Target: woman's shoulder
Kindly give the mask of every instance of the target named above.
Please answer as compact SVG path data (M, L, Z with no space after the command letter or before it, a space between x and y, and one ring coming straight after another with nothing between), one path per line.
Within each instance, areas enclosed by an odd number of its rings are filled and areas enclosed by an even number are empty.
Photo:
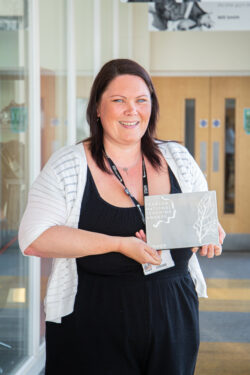
M189 152L186 147L179 143L175 141L165 141L157 140L157 142L158 146L165 156L168 158L170 157L174 159L178 159L189 160L191 156Z
M207 190L207 184L204 176L201 170L193 157L189 152L186 147L181 144L177 142L171 141L165 142L159 142L159 147L163 155L170 166L185 182L186 186L189 186L191 190L189 191L203 191Z
M59 149L52 154L46 164L48 166L55 170L61 169L68 165L68 166L77 164L78 166L81 159L81 161L85 160L85 155L84 148L81 141L81 143L74 145L64 146Z

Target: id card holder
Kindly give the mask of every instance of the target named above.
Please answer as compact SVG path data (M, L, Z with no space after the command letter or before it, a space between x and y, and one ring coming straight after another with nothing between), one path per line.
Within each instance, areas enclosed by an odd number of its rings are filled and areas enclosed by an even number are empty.
M175 266L175 264L172 258L170 250L162 250L161 257L162 261L160 265L153 265L149 263L147 263L142 265L144 274L147 275L167 269Z

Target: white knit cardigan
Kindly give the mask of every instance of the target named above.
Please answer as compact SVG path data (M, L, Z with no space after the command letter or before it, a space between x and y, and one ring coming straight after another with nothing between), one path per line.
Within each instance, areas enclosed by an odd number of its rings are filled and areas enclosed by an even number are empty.
M22 252L47 229L56 225L65 225L70 227L77 228L79 219L81 204L86 182L87 170L87 162L83 144L71 146L65 146L53 154L31 187L29 194L27 206L21 221L19 232L19 244ZM44 302L45 306L46 320L59 323L62 317L68 315L73 311L78 282L75 258L57 258L53 260L52 270L48 281L46 298ZM159 143L160 150L174 174L183 192L203 191L207 190L207 184L203 174L186 148L174 142ZM196 255L194 253L189 261L189 269L199 297L207 297L206 286Z

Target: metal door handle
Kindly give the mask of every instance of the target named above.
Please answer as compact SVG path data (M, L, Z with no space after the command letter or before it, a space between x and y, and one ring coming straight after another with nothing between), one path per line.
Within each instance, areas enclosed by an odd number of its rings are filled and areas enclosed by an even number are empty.
M203 173L205 174L207 170L207 142L203 141L201 142L200 143L200 167Z
M214 141L213 144L213 172L219 172L219 143L218 141Z

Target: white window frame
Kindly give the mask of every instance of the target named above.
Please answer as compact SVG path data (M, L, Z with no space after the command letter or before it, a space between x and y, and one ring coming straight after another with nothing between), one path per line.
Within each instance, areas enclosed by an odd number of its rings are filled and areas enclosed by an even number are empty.
M29 185L31 185L41 170L41 107L40 102L41 98L40 85L40 51L39 0L28 0L28 53L29 95L29 124L31 124L29 131ZM20 366L12 371L12 375L38 375L44 367L45 361L45 342L40 343L40 309L41 297L40 293L41 281L41 260L37 257L29 257L29 281L28 296L29 304L28 343L28 357L24 360ZM66 0L67 8L67 82L67 137L66 144L74 144L76 140L76 79L75 56L74 14L74 0Z

